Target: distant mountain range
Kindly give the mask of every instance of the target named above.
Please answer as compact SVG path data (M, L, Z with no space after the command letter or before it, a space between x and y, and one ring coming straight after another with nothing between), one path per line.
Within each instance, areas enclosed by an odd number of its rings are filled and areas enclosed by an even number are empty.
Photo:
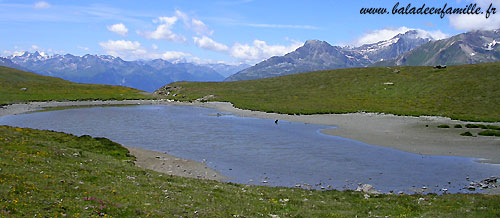
M162 59L130 61L125 61L117 57L106 55L95 55L75 56L70 54L49 56L38 52L10 56L0 59L0 65L10 67L43 75L58 77L75 82L90 83L127 86L151 92L164 85L177 81L223 81L232 81L258 79L312 71L356 67L408 65L451 65L493 62L500 61L500 30L468 32L440 40L435 40L423 31L413 30L397 35L390 39L371 44L367 44L356 47L348 47L332 46L326 42L317 40L307 40L303 46L283 56L274 56L251 67L245 64L236 65L218 64L173 63Z
M0 58L0 66L3 66L13 68L20 70L23 70L22 67L14 63L9 59L1 57Z
M436 40L416 30L412 30L403 34L399 34L391 39L357 47L346 47L332 46L326 42L314 40L307 41L303 46L283 56L272 57L253 66L228 77L225 81L247 80L279 76L303 72L332 69L355 67L408 65L416 66L453 65L493 62L500 61L500 30L484 31L476 31L460 34L441 40Z
M278 56L272 57L251 67L241 71L227 78L226 81L246 80L272 77L311 71L355 67L363 67L383 60L395 58L411 50L432 40L433 39L416 30L411 30L403 34L399 34L388 40L381 41L376 43L363 45L358 47L347 47L333 46L324 41L312 40L306 41L305 44L294 51L283 56Z
M394 59L380 62L373 65L374 66L384 66L405 65L409 66L430 65L451 65L468 64L492 62L500 61L500 30L493 30L491 31L474 31L461 34L448 38L427 43L408 52L401 56Z
M43 75L58 77L75 82L127 86L151 92L166 84L177 81L222 81L225 77L242 69L248 67L248 65L207 64L203 65L191 63L174 63L160 59L145 61L125 61L120 58L107 55L93 55L75 56L70 54L62 55L57 54L50 56L37 52L32 53L26 52L19 56L9 56L5 58L0 58L0 65L32 72Z

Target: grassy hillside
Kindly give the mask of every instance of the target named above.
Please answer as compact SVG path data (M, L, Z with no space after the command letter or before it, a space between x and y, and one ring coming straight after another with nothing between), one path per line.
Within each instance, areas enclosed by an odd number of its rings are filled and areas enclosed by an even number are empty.
M109 100L114 99L118 100L125 99L137 99L152 98L143 94L144 92L136 89L118 86L73 83L59 78L43 76L10 68L0 66L0 105L20 102L35 101L58 100L58 101L67 100Z
M272 214L281 217L364 217L372 216L409 217L500 217L500 196L473 194L419 195L370 195L368 199L361 193L346 191L319 191L290 188L275 188L232 184L170 176L138 168L131 163L134 158L120 145L106 139L87 136L79 137L64 133L0 126L0 217L100 217L232 217L268 217Z
M463 120L488 121L500 121L500 62L483 64L451 66L445 69L434 69L430 67L398 67L356 68L311 72L258 80L230 82L177 82L169 85L176 88L172 92L178 94L175 98L179 100L193 100L211 94L217 96L214 100L232 102L236 107L240 108L270 112L294 114L341 113L364 111L369 112L379 112L403 115L437 115ZM394 85L385 85L388 81ZM400 73L395 73L396 68Z

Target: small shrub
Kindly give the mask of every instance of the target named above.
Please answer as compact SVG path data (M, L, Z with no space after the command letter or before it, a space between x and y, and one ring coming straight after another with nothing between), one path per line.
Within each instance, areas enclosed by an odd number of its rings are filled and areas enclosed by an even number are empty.
M446 124L441 124L443 125L439 125L438 128L450 128L450 126Z
M500 130L500 126L491 125L475 124L469 124L465 125L465 127L470 128L478 128L485 129Z
M500 130L500 126L489 125L485 126L489 129L496 130Z
M88 135L81 135L83 136L79 136L78 139L81 140L86 140L87 141L92 139L92 137Z
M466 136L473 136L473 134L467 131L467 132L462 133L459 135Z
M475 124L466 124L465 127L468 128L479 128L479 125Z
M487 136L499 136L500 138L500 131L488 130L480 132L479 131L478 135Z
M462 128L462 125L458 124L454 125L454 128Z

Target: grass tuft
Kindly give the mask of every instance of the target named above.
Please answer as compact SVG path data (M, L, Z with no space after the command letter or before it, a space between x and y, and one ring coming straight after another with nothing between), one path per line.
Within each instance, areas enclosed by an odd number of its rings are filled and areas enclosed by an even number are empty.
M478 135L485 136L496 136L500 137L500 131L488 130L484 130L486 131L479 132Z
M473 134L468 131L463 133L459 134L462 136L473 136Z

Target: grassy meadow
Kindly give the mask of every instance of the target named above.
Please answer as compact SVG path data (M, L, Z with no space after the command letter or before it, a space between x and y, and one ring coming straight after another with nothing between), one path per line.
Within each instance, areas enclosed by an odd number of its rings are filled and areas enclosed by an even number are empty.
M0 217L500 217L500 196L477 194L411 195L367 194L351 191L323 191L295 188L251 186L171 176L136 167L133 163L135 159L126 148L105 138L94 138L90 136L76 136L64 133L5 126L0 126ZM434 110L440 113L435 102L444 95L438 91L471 95L465 100L458 99L458 94L451 94L448 100L442 103L446 113L468 119L496 120L498 116L498 90L492 86L487 89L475 85L478 81L465 79L452 69L438 71L425 68L402 68L399 74L390 73L393 69L381 68L315 72L265 80L224 83L177 83L173 85L182 86L179 99L192 100L210 94L215 94L218 100L231 101L238 107L286 113L317 113L362 111L429 113ZM55 100L93 100L149 98L137 90L123 87L72 83L61 79L41 76L0 66L0 105L18 102ZM499 64L466 66L481 69L478 79L492 85ZM464 82L439 86L432 78L441 78L449 73ZM421 97L405 99L415 92L430 96L427 106L415 107L415 103L405 106L407 102L422 102ZM424 72L426 82L432 80L432 84L420 83L413 85L416 76L410 72ZM462 89L452 92L448 88L461 83ZM474 110L458 112L460 108L468 108L475 104ZM383 86L379 83L394 81L394 86ZM394 106L399 106L387 111L382 110ZM381 101L370 100L372 96ZM419 87L428 91L417 91ZM469 98L476 100L468 104ZM370 83L369 78L377 80ZM451 99L459 101L452 104ZM451 106L460 105L458 109ZM374 71L378 76L371 75Z
M176 88L172 93L178 95L171 98L183 101L191 101L209 95L215 95L214 101L225 101L233 103L235 107L253 110L291 114L309 114L367 112L374 112L416 116L425 115L433 115L449 117L455 119L473 121L500 121L500 88L500 63L486 63L469 65L449 66L445 69L435 69L431 67L385 67L340 69L303 73L279 77L256 80L229 82L177 82L169 85Z
M371 195L350 191L322 191L293 188L250 186L170 176L136 167L132 163L134 159L125 148L118 144L103 138L93 138L89 136L77 136L57 132L0 126L0 217L179 217L271 217L275 215L282 217L427 217L500 217L500 196L476 194L414 195Z
M33 101L48 101L52 100L59 101L88 100L113 100L136 99L148 99L152 98L149 94L143 91L131 88L119 86L74 83L58 78L39 75L10 68L0 66L0 105Z

